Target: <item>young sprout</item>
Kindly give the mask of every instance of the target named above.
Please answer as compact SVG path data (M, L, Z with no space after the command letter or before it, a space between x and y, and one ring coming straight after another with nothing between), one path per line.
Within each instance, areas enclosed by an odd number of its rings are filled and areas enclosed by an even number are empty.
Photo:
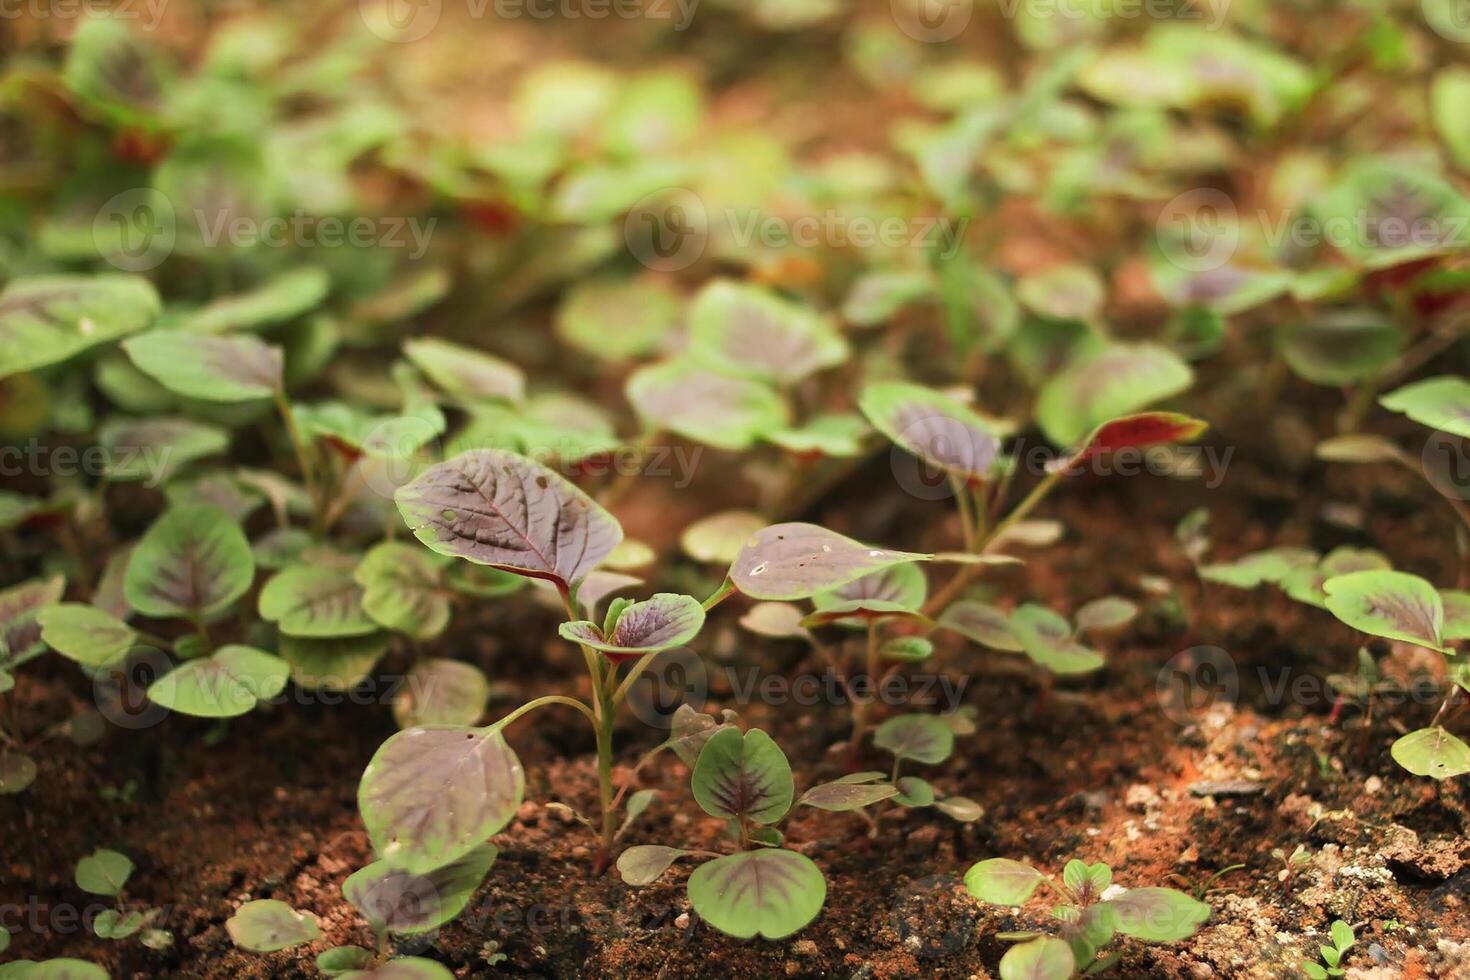
M1210 906L1175 889L1151 887L1120 890L1112 885L1112 871L1104 862L1089 864L1076 858L1067 863L1060 883L1025 863L1005 858L992 858L973 865L965 874L965 885L970 894L982 902L1009 907L1024 905L1040 885L1045 886L1062 901L1050 911L1056 935L1030 931L1003 934L1000 938L1018 942L1002 957L1000 968L1002 977L1025 977L1037 980L1068 980L1075 975L1096 976L1114 965L1121 954L1097 957L1118 933L1147 942L1167 943L1189 938L1210 915Z
M1277 847L1270 853L1283 865L1277 876L1283 887L1283 894L1285 898L1290 899L1298 874L1311 864L1311 856L1305 845L1298 844L1289 854L1283 849Z
M1327 579L1323 584L1326 606L1338 619L1361 632L1430 649L1454 658L1454 650L1445 644L1470 637L1470 595L1457 592L1442 593L1421 577L1395 571L1371 570L1353 572ZM1449 690L1429 726L1402 736L1394 742L1390 752L1399 765L1414 774L1443 780L1470 772L1470 746L1447 730L1443 723L1453 715L1456 699L1467 679L1457 657L1448 667Z
M810 858L784 847L784 835L775 827L791 813L795 780L784 752L764 731L724 727L706 739L693 768L691 786L696 802L708 814L724 821L737 850L730 854L689 850L663 845L639 845L627 849L618 859L617 867L625 883L639 887L653 882L682 857L708 858L688 878L687 895L698 916L720 931L737 938L783 939L802 929L819 914L828 890L822 872Z
M386 741L364 771L359 791L360 811L379 856L388 866L413 874L426 874L463 858L511 820L524 792L524 775L517 757L504 740L502 729L529 711L554 704L574 708L591 722L597 749L601 840L594 868L600 871L610 859L617 829L612 778L614 726L632 684L656 652L688 643L702 628L705 608L691 597L666 593L641 601L613 599L601 623L583 619L579 592L624 537L613 516L560 475L522 456L499 450L472 450L427 470L399 490L395 500L413 534L435 553L521 576L548 581L557 591L568 618L558 632L582 649L592 696L587 701L559 695L538 697L484 728L455 724L411 727Z
M1331 945L1320 945L1321 964L1309 961L1301 963L1301 968L1310 980L1326 980L1330 977L1340 977L1346 975L1341 963L1349 949L1356 941L1355 931L1349 924L1341 920L1336 920L1331 924L1329 932Z

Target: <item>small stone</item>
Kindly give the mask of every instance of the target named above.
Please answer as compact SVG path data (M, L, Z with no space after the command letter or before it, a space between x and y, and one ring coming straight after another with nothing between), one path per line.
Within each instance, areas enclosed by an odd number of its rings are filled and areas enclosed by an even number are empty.
M590 857L591 854L590 849L583 845L578 845L573 847L570 853L572 857L577 860L584 860Z
M680 929L684 929L688 928L690 921L690 917L688 912L682 913L676 918L675 923L676 928Z
M808 939L795 942L792 947L792 951L795 955L808 958L817 956L819 951L815 941Z
M1217 780L1197 782L1189 786L1189 792L1196 797L1240 797L1256 795L1264 792L1264 784L1245 779Z
M536 802L532 801L526 801L518 808L516 816L521 822L529 822L534 820L540 808Z
M1158 800L1158 794L1151 786L1144 784L1134 784L1127 789L1125 797L1125 803L1129 809L1142 810Z
M1365 782L1363 788L1364 792L1369 795L1376 795L1382 790L1383 782L1381 778L1375 775L1368 778Z

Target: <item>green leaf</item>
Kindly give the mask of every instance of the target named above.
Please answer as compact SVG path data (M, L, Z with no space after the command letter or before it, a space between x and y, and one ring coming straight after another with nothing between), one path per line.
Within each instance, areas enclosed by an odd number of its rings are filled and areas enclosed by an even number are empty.
M265 619L276 623L281 631L290 636L321 638L360 636L378 631L381 627L363 609L364 591L350 571L320 565L303 563L289 566L270 578L259 593L258 612Z
M741 510L727 510L699 519L685 528L680 537L680 546L688 556L698 562L727 565L737 557L746 540L766 525L765 519L758 513Z
M1108 903L1113 911L1116 930L1125 935L1151 942L1170 942L1189 938L1210 915L1210 906L1176 890L1164 888L1132 888Z
M797 302L786 300L759 286L719 280L707 284L695 298L689 312L689 354L716 370L788 386L819 370L841 363L848 357L849 347L830 319Z
M289 663L291 680L303 688L342 691L350 689L367 677L389 647L391 638L387 632L379 632L351 637L311 638L280 635L278 654Z
M100 609L78 603L61 603L41 610L37 617L44 642L67 657L89 667L101 667L123 656L132 648L138 634L126 624Z
M1370 434L1350 434L1327 439L1317 444L1315 451L1317 458L1324 461L1352 463L1407 462L1407 457L1397 444L1384 437Z
M394 461L412 459L417 452L444 432L447 424L443 414L437 406L428 404L392 413L372 414L341 402L327 402L316 404L295 406L292 411L299 429L313 438L326 440L348 456L365 455L374 459Z
M149 699L162 706L194 717L225 718L247 714L258 702L278 696L286 685L290 672L290 665L281 658L251 647L240 645L226 645L209 657L187 661L153 683L148 689Z
M32 580L0 591L0 663L12 666L27 659L44 649L41 627L37 620L37 612L61 600L65 590L65 578L59 574L48 578Z
M159 51L136 36L130 28L130 19L121 11L119 16L84 16L69 48L62 76L67 86L90 112L117 126L139 126L146 130L157 126L171 79Z
M1354 229L1353 234L1333 236L1332 244L1360 269L1381 269L1464 248L1467 223L1470 219L1470 201L1436 173L1408 166L1399 160L1382 157L1353 160L1346 166L1339 181L1313 197L1310 209L1326 228L1334 225Z
M792 453L804 456L817 455L835 458L852 458L862 454L864 441L873 430L861 416L849 413L818 415L807 419L798 425L786 427L766 434L766 440Z
M622 541L622 530L614 517L574 485L551 470L525 458L499 450L473 450L430 468L396 492L395 498L403 518L416 537L434 551L530 577L547 579L563 587L579 582Z
M900 382L884 382L866 386L859 400L859 407L876 428L904 450L956 477L968 480L984 480L990 478L1000 447L1000 440L1010 427L979 414L944 394L919 385Z
M881 644L878 656L888 661L913 663L927 660L934 652L933 642L924 637L916 636L902 636L888 639Z
M933 276L924 272L901 270L876 270L865 273L853 282L842 305L843 319L859 327L874 327L884 324L905 307L937 296L938 290Z
M389 960L372 970L342 974L345 980L455 980L454 974L445 966L435 961L416 957L402 957Z
M918 777L908 776L899 778L896 785L899 792L895 798L895 802L906 807L921 808L933 805L936 798L936 792L933 786L927 781Z
M371 549L354 570L354 579L363 588L362 609L377 623L420 640L429 640L441 634L448 625L451 611L440 563L421 548L397 542L386 542Z
M650 884L662 875L679 858L693 854L695 852L659 845L639 845L627 849L619 856L616 866L624 883L633 886L640 886Z
M730 567L729 577L742 593L756 599L783 600L804 598L842 586L863 576L900 563L928 560L932 556L870 547L816 525L801 523L785 523L768 526L752 535Z
M1107 596L1088 602L1077 611L1075 618L1077 630L1107 630L1120 628L1133 620L1138 615L1138 608L1135 603L1117 596Z
M560 635L569 641L591 647L605 653L614 663L684 645L694 639L702 628L705 620L705 612L700 602L690 596L671 593L657 593L648 600L627 603L620 611L610 632L604 634L604 629L591 622L583 621L563 623L559 628Z
M405 729L420 726L469 726L480 719L490 695L490 685L482 672L471 664L444 658L430 658L418 661L410 670L395 693L393 701L393 713L399 727Z
M499 850L491 844L482 844L453 861L423 874L414 874L381 861L368 865L348 877L342 885L343 895L363 914L375 931L406 935L430 931L454 919L463 911L496 859Z
M1042 937L1011 947L1002 958L999 967L1001 980L1067 980L1072 977L1077 967L1072 950L1065 941L1051 937Z
M102 425L98 432L98 443L105 451L107 478L115 482L142 481L150 487L166 481L181 468L194 460L226 452L229 446L229 435L218 427L182 418L156 416L142 419L112 418Z
M1076 264L1060 264L1040 272L1024 276L1016 283L1016 297L1023 305L1037 315L1059 320L1091 321L1099 315L1106 300L1106 287L1098 273L1088 266Z
M1330 927L1330 934L1335 947L1340 952L1344 952L1354 944L1356 937L1353 929L1349 924L1341 920L1335 920Z
M170 508L151 526L135 547L124 581L124 594L129 605L145 616L160 617L208 618L225 609L249 589L254 571L249 543L239 525L215 507L196 505Z
M774 638L804 638L810 635L807 629L801 625L805 615L800 608L790 603L780 602L757 602L740 618L740 625L756 635Z
M394 735L379 748L365 770L358 790L359 811L378 854L392 865L419 875L458 859L502 829L512 819L524 796L524 772L518 759L496 728L413 728Z
M1439 590L1444 612L1444 618L1440 637L1446 642L1466 639L1470 639L1470 591L1456 590Z
M721 857L703 864L688 879L688 893L691 904L703 920L720 931L737 938L747 939L758 935L771 940L786 938L810 923L820 911L826 896L826 883L817 865L805 856L783 849L760 849Z
M98 849L77 863L74 875L76 885L82 890L92 894L115 896L121 892L134 869L135 865L126 855L110 849Z
M1421 424L1465 438L1470 438L1470 380L1451 376L1441 376L1412 383L1384 395L1378 402L1386 409L1404 414Z
M1379 570L1353 572L1327 579L1324 584L1327 608L1339 619L1353 628L1369 634L1407 642L1443 652L1442 627L1444 616L1443 603L1437 591L1424 579L1402 572Z
M1329 976L1328 971L1318 964L1309 962L1302 962L1300 965L1305 974L1312 980L1326 980Z
M1045 878L1039 871L1024 863L1007 858L993 858L976 863L966 872L964 883L970 894L980 901L1003 906L1019 906L1024 904Z
M87 961L71 958L53 958L35 964L14 975L15 980L109 980L109 973L101 967ZM9 964L0 967L0 976L5 976L7 980L12 980L4 971ZM13 965L21 965L26 961L20 961Z
M438 387L459 404L468 405L499 401L518 402L524 398L525 377L519 368L487 353L434 337L424 337L405 341L403 348L404 355Z
M897 795L899 789L890 783L857 783L839 779L835 781L813 786L800 796L798 804L835 812L842 812L860 809Z
M1009 621L1010 630L1030 658L1053 673L1065 675L1089 672L1101 668L1105 663L1103 655L1073 640L1073 631L1066 619L1051 610L1039 605L1029 603L1021 606L1011 614Z
M326 950L316 956L315 965L327 977L336 977L350 972L368 969L373 961L373 953L366 948L354 945L343 945Z
M983 808L973 800L966 797L954 796L934 801L934 807L953 819L960 822L973 822L981 818L984 812Z
M721 374L683 358L644 367L630 375L625 386L626 395L647 431L667 431L721 450L738 451L748 449L758 440L789 425L790 417L787 405L776 391L760 381Z
M1090 865L1078 859L1073 859L1064 867L1063 878L1064 884L1075 893L1086 893L1095 898L1108 888L1112 880L1111 868L1105 863L1097 862Z
M682 304L679 296L661 281L650 279L595 279L578 283L567 291L557 311L555 325L558 336L570 346L586 354L611 362L625 362L657 352L678 324Z
M1099 425L1185 391L1193 383L1193 374L1188 365L1172 352L1158 345L1112 343L1082 354L1043 384L1038 395L1036 420L1048 438L1058 445L1071 445Z
M790 766L780 747L763 731L755 728L744 734L732 727L718 731L704 744L693 771L691 785L696 802L710 815L731 820L745 820L764 825L775 824L791 809L794 792L794 782Z
M1287 595L1294 599L1323 609L1327 609L1324 585L1327 579L1355 571L1386 570L1391 568L1389 561L1382 553L1369 549L1360 549L1349 546L1339 546L1315 565L1304 565L1293 568L1279 580L1279 585ZM1449 601L1446 597L1446 623L1449 618Z
M960 600L950 605L939 618L938 624L985 647L1006 652L1022 652L1024 648L1011 629L1009 615L993 605L973 600Z
M1443 779L1452 778L1470 772L1470 746L1441 727L1435 726L1414 731L1397 739L1391 747L1391 754L1399 765L1415 775Z
M161 304L153 285L139 276L105 274L92 276L39 276L12 280L0 293L0 378L58 363L92 347L130 334L149 326L160 312Z
M104 909L95 916L92 926L93 931L99 938L117 940L128 938L139 931L145 923L143 914L136 911L124 913L114 909Z
M1430 92L1431 119L1440 139L1445 145L1456 165L1462 171L1470 171L1470 125L1467 125L1466 106L1470 104L1470 70L1463 66L1444 67L1435 75ZM1445 10L1456 9L1446 4Z
M173 330L156 330L124 341L123 348L138 368L170 391L183 396L213 402L240 402L270 398L282 388L283 357L280 348L269 345L251 335L220 336L196 334Z
M281 272L250 291L216 298L203 307L179 314L170 314L168 325L171 329L201 334L219 334L239 330L256 330L295 319L317 308L325 299L331 287L330 275L323 269L312 265Z
M856 626L869 619L880 619L893 617L922 618L920 610L927 595L927 580L921 567L913 562L891 566L869 574L831 590L813 595L812 602L821 615L808 618L804 625L834 621Z
M1276 583L1282 581L1297 568L1314 565L1318 560L1318 554L1310 549L1291 547L1279 547L1267 549L1242 556L1234 561L1203 566L1199 573L1203 580L1243 589L1254 589L1265 583Z
M940 764L952 754L954 746L954 730L944 719L934 715L910 714L889 719L879 726L874 734L874 745L892 754L896 761L909 759L928 764Z
M36 762L29 756L21 752L7 751L0 753L0 795L8 795L22 792L34 782L37 774Z
M1322 315L1287 328L1278 335L1281 352L1288 365L1300 377L1315 384L1330 386L1342 386L1378 376L1397 357L1405 341L1404 331L1375 312L1350 310Z
M273 952L313 941L321 935L314 920L306 914L295 910L285 903L277 900L255 900L243 904L225 923L227 933L237 947L254 952Z

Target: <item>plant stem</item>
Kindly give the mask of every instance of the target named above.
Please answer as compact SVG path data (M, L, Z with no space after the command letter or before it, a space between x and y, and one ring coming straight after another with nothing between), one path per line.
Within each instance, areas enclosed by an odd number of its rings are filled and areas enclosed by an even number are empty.
M277 388L274 394L274 402L281 418L302 474L302 479L313 510L313 535L320 538L324 532L323 521L324 502L321 498L308 448L295 421L291 405L283 388Z
M976 520L972 512L971 501L966 487L963 481L951 475L949 481L955 500L960 521L963 549L967 553L973 552L976 546Z
M718 590L705 600L702 604L703 609L707 611L715 607L737 591L737 589L733 582L727 578Z
M557 695L546 695L532 700L515 709L502 718L493 723L490 727L497 730L505 727L517 720L522 716L538 708L554 704L560 704L575 708L587 717L595 727L598 721L592 710L584 703L573 698Z
M862 738L866 732L868 719L867 714L869 703L852 697L849 685L849 695L852 706L852 733L850 741L848 761L850 770L855 770ZM865 666L870 685L877 684L878 650L878 637L877 620L869 619L867 629L867 636Z
M599 875L605 870L610 860L616 829L614 818L612 777L613 725L617 704L617 693L609 694L607 690L616 669L614 665L604 676L602 661L596 652L586 645L580 644L588 668L593 696L593 708L589 713L593 719L598 760L599 788L599 800L601 812L601 835L599 851L594 861L593 874ZM576 604L570 588L559 584L559 590L569 620L577 620Z

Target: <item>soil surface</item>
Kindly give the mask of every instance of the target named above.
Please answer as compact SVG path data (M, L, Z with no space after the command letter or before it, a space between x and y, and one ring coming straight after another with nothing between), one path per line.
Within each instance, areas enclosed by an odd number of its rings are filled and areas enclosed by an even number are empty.
M1379 712L1369 732L1351 708L1334 723L1323 676L1351 665L1357 638L1328 615L1267 592L1187 588L1197 622L1192 632L1139 589L1139 573L1191 581L1168 530L1191 507L1209 505L1222 556L1283 542L1284 529L1313 529L1301 543L1325 548L1343 539L1384 546L1401 566L1444 580L1456 560L1431 501L1411 482L1374 487L1283 471L1278 461L1235 457L1221 489L1149 476L1080 482L1048 509L1069 528L1064 541L979 586L1069 609L1103 593L1144 598L1146 614L1107 644L1108 668L1085 682L1051 689L1015 659L940 635L936 663L977 723L948 763L924 773L943 793L969 795L985 809L981 820L961 825L929 809L886 813L874 839L856 817L799 807L786 827L789 840L826 871L828 904L815 923L785 942L735 942L699 924L686 903L682 866L645 889L590 874L595 838L553 801L587 812L596 809L592 737L578 723L548 715L511 729L528 774L527 803L495 842L501 856L464 915L438 933L398 946L444 961L460 976L993 977L1005 945L993 936L1042 924L1047 908L1038 900L1016 912L975 904L959 881L972 862L997 855L1026 860L1055 875L1072 855L1112 864L1118 884L1210 887L1211 920L1192 940L1160 947L1125 941L1118 975L1132 977L1293 977L1337 917L1359 928L1350 977L1470 976L1470 811L1461 784L1405 778L1386 753L1394 734L1424 722L1434 705L1411 703ZM90 747L52 739L31 792L0 799L3 906L22 909L13 956L85 956L122 977L315 977L314 954L336 943L372 944L370 929L340 894L343 879L371 858L354 800L361 769L394 725L384 704L285 704L218 727L175 716L133 732L112 726ZM708 709L731 708L774 735L793 761L800 787L841 774L845 765L846 708L741 700L750 676L821 674L801 646L754 639L736 625L743 599L720 607L699 643L710 665ZM536 693L579 690L580 663L552 637L555 614L516 602L485 604L437 649L478 664L498 683L495 714ZM894 493L885 459L853 475L818 511L834 528L900 546L936 546L953 532L944 506ZM74 861L102 845L123 850L139 865L122 898L129 907L156 907L176 942L163 952L95 939L81 922L105 906L69 880ZM722 828L692 804L684 766L666 752L635 783L661 795L623 840L716 848ZM244 900L277 897L318 917L321 940L264 957L234 949L222 924ZM93 706L93 692L58 658L29 673L17 728L30 733ZM1224 650L1223 675L1200 675L1187 704L1169 695L1171 671L1192 669L1175 655L1198 646ZM619 736L625 766L662 737L633 718ZM1363 529L1350 532L1320 519L1327 500L1360 510ZM357 701L378 702L408 654L388 659ZM1275 848L1289 853L1302 844L1312 858L1284 881ZM623 514L630 524L671 502L643 498ZM1409 649L1387 651L1389 669L1422 670Z

